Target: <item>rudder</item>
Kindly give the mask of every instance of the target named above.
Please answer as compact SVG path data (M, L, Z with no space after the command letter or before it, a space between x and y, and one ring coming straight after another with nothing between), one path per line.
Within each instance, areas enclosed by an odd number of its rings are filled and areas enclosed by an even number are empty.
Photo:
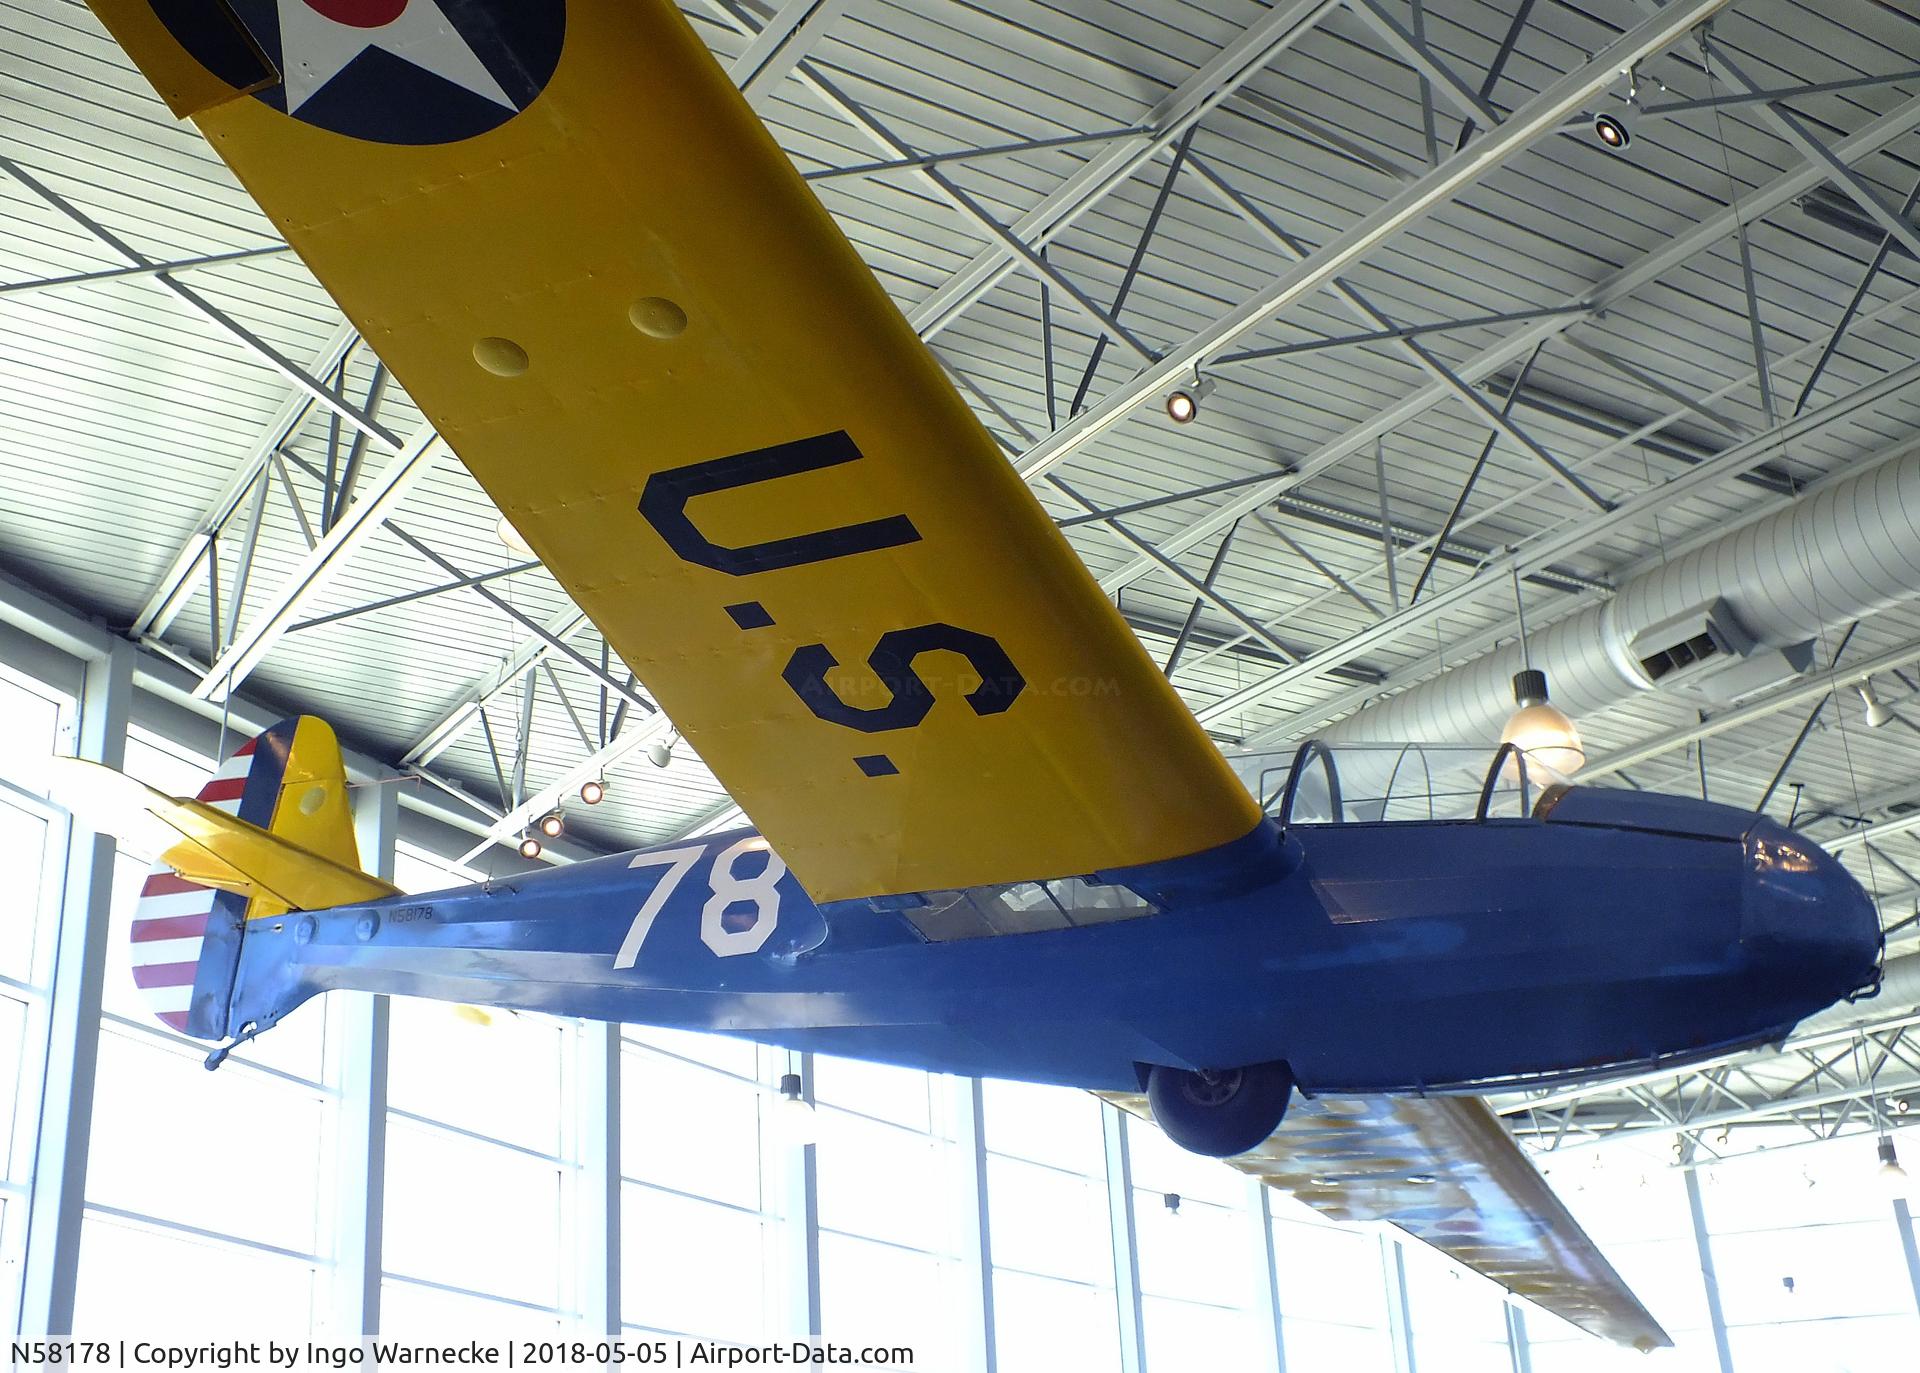
M290 906L268 894L223 891L179 875L169 863L156 863L143 886L131 929L133 977L159 1019L172 1029L201 1039L218 1040L228 1036L227 1013L247 920L283 915ZM301 716L281 721L235 751L200 792L198 801L347 869L358 869L359 861L343 761L334 731L319 717Z

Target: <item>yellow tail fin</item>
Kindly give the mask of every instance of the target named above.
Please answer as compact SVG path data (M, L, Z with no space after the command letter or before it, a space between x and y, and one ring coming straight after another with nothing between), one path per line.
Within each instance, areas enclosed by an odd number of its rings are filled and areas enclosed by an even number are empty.
M55 760L47 777L50 793L98 830L134 840L160 857L134 911L131 929L133 975L164 1024L206 1040L222 1038L241 943L249 923L299 910L321 909L395 895L397 888L360 870L341 751L331 728L316 717L302 716L277 723L228 758L196 798L174 798L108 768L72 759Z

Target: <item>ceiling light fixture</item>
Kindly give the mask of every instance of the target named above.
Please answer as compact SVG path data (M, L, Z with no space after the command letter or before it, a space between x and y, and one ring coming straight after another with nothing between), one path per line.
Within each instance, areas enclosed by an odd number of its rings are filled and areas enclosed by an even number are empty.
M1176 1218L1180 1215L1182 1198L1179 1193L1169 1192L1163 1194L1163 1205L1169 1217Z
M1632 138L1630 127L1624 119L1609 113L1601 113L1594 118L1593 125L1594 133L1599 142L1610 151L1622 152L1630 145Z
M664 769L672 762L673 746L671 739L663 739L650 742L644 750L648 760L654 767Z
M1894 1197L1903 1197L1907 1196L1909 1178L1907 1172L1900 1163L1893 1140L1885 1135L1881 1135L1877 1144L1878 1167L1877 1174L1882 1185Z
M542 817L538 823L538 830L548 838L558 838L564 832L564 819L560 811L554 810Z
M1862 701L1864 713L1864 722L1870 728L1881 728L1892 718L1891 713L1883 702L1879 700L1871 684L1871 680L1867 679L1856 685L1856 689Z
M603 778L593 778L584 782L580 789L580 798L586 805L597 805L603 801L606 793L606 785Z
M1213 378L1204 377L1196 370L1193 381L1176 388L1168 393L1164 402L1167 415L1176 424L1188 424L1198 417L1201 404L1214 390L1216 384Z
M1524 616L1524 604L1517 561L1512 568L1519 641L1522 653L1523 670L1513 675L1512 684L1516 706L1502 730L1500 744L1513 746L1521 752L1529 769L1538 768L1549 773L1549 777L1529 780L1545 781L1570 778L1583 767L1587 758L1578 730L1568 716L1550 702L1547 674L1532 666ZM1504 771L1509 781L1517 781L1520 769L1510 760Z
M785 1073L779 1081L778 1130L787 1143L796 1146L812 1145L817 1139L818 1118L814 1106L805 1096L801 1076L796 1073Z
M496 535L500 541L508 550L525 558L533 558L537 557L529 543L505 515L501 515L496 522Z
M543 851L543 847L539 839L532 835L528 834L522 836L518 846L518 851L521 857L530 860L538 859Z

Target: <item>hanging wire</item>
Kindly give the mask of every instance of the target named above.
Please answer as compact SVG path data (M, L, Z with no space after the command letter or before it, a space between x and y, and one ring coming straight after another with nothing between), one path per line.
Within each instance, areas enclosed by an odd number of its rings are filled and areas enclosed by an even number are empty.
M1509 550L1511 573L1516 605L1519 638L1524 668L1531 670L1532 666L1526 625L1518 555L1518 550Z
M1809 536L1803 524L1794 525L1793 547L1814 603L1818 639L1827 662L1828 690L1838 696L1841 672L1831 640L1829 611L1823 604L1813 572L1814 562ZM1701 59L1711 99L1717 139L1727 180L1729 205L1738 203L1722 109L1718 101L1718 82L1713 69L1709 24L1700 30ZM1844 704L1835 712L1836 727L1853 797L1855 816L1862 815L1862 791ZM1872 845L1863 843L1869 890L1879 916L1877 863ZM1801 500L1801 487L1792 467L1792 444L1781 444L1781 453L1790 460L1786 467L1791 504ZM1749 273L1752 261L1743 216L1736 215L1736 226ZM1764 397L1770 389L1766 374L1767 361L1763 351L1755 360ZM1757 346L1764 350L1763 324L1757 317L1752 321ZM1752 306L1757 313L1759 304L1757 284L1752 293ZM1769 422L1775 419L1769 405Z

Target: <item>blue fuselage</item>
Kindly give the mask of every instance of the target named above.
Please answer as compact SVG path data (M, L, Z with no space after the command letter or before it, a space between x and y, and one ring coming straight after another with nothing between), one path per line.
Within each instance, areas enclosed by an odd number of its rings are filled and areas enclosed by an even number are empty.
M1872 982L1880 949L1879 922L1863 891L1830 856L1765 820L1726 808L1635 793L1571 789L1544 819L1294 826L1283 834L1270 821L1228 851L1108 876L1153 899L1158 913L1067 928L930 942L906 911L850 902L822 908L749 835L726 834L491 884L251 923L241 951L230 1029L267 1025L321 990L353 988L703 1031L939 1071L1110 1089L1138 1088L1143 1064L1215 1069L1284 1059L1308 1092L1417 1092L1566 1077L1699 1056L1782 1036L1799 1020Z

